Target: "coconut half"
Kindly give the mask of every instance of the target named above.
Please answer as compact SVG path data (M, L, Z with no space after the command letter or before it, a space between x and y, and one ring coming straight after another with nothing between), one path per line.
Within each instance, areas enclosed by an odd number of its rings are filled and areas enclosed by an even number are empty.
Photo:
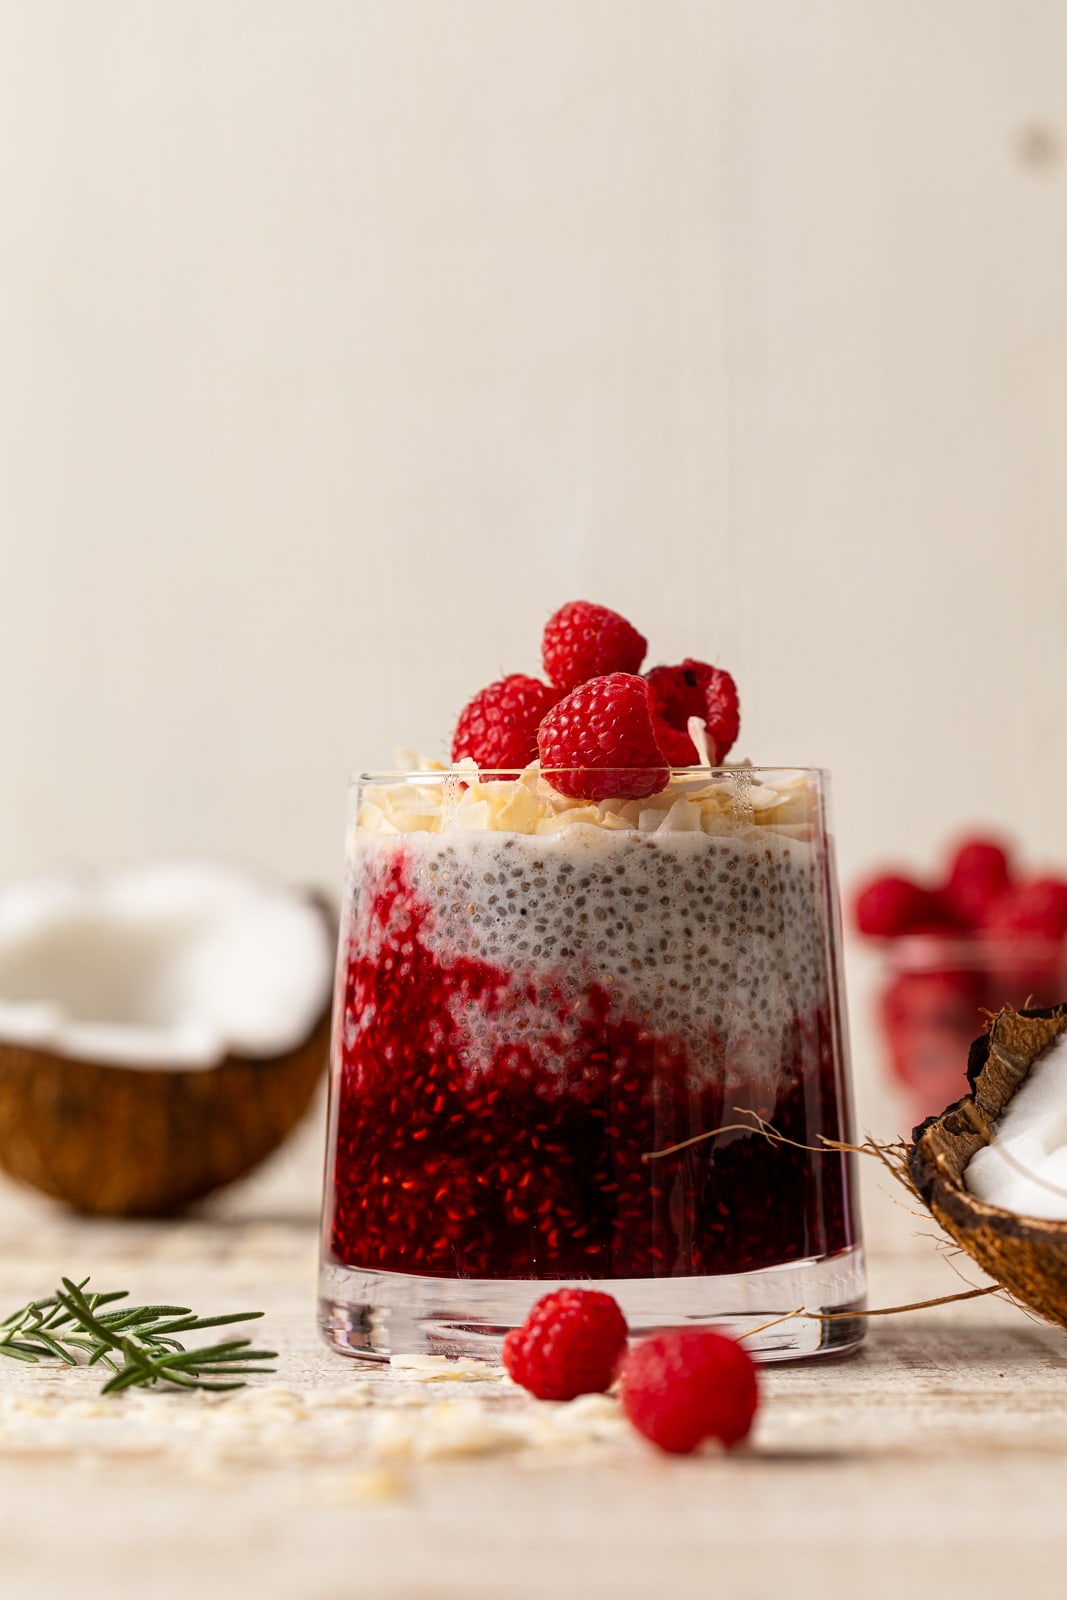
M916 1128L908 1159L908 1172L917 1192L944 1230L995 1280L1045 1319L1067 1328L1067 1221L1025 1215L985 1201L967 1187L965 1172L974 1155L996 1142L997 1126L1006 1118L1011 1101L1026 1082L1034 1065L1067 1030L1067 1003L1047 1010L1001 1010L987 1033L972 1045L968 1063L970 1094Z
M304 1113L326 1062L335 923L324 904L236 867L206 862L167 862L127 868L106 874L64 874L0 891L0 1163L9 1174L84 1211L117 1215L169 1212L248 1172L280 1143Z

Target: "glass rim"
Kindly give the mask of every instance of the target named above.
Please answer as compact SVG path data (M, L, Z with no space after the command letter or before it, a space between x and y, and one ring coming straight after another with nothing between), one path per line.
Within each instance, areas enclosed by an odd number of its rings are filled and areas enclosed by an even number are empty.
M476 768L451 766L440 768L358 770L350 774L349 783L370 783L437 782L473 780L481 783L519 780L530 768ZM707 780L745 775L756 777L772 774L793 774L825 781L830 777L829 769L817 766L809 767L790 764L768 765L724 765L715 766L667 767L670 779ZM554 773L590 770L584 764L539 769L537 776L547 779ZM642 773L651 770L649 766L631 767L612 762L605 770L623 773Z

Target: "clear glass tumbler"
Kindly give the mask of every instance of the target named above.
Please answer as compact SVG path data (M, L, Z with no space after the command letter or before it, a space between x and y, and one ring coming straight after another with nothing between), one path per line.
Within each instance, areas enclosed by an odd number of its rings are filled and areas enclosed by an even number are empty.
M1006 1005L1046 1007L1059 1003L1067 991L1067 948L1064 941L1021 934L1013 936L980 932L969 934L916 934L885 942L877 1004L887 1067L903 1099L907 1127L916 1125L970 1092L966 1074L971 1043L986 1030L989 1018Z
M753 1334L748 1346L764 1360L846 1349L862 1338L865 1282L850 1156L823 1143L852 1138L837 894L823 772L725 767L676 771L661 795L593 804L562 799L537 772L365 774L354 786L336 988L320 1285L321 1329L337 1350L374 1359L420 1352L498 1358L501 1339L552 1286L596 1284L616 1296L634 1332L706 1322L741 1333L802 1306L808 1313Z

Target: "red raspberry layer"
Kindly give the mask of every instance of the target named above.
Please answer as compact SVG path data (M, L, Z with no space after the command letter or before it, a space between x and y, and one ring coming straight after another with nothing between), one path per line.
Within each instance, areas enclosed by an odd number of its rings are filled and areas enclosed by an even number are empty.
M573 601L564 605L551 617L544 630L542 652L544 669L551 682L563 690L569 690L592 678L618 672L638 673L647 649L647 640L624 618L612 609L585 601Z

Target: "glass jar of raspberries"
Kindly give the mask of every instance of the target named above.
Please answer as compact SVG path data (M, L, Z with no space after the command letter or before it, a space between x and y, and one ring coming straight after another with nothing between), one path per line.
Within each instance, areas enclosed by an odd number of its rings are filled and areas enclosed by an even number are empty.
M853 899L857 931L881 947L883 967L876 1007L889 1071L903 1094L912 1120L917 1123L968 1092L966 1072L970 1043L983 1032L990 1015L1009 1005L1019 1008L1057 1004L1067 995L1067 878L1023 873L1006 843L990 836L968 837L946 855L939 880L928 884L902 872L880 873L861 886Z

